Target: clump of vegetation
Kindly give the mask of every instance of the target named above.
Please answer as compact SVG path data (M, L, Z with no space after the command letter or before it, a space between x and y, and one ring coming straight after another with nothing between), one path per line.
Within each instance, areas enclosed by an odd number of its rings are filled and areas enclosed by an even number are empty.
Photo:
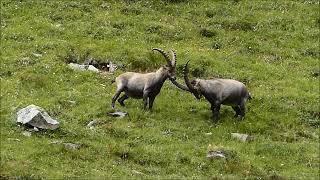
M200 34L205 37L209 37L209 38L213 37L217 35L217 33L211 30L204 28L203 27L200 31Z

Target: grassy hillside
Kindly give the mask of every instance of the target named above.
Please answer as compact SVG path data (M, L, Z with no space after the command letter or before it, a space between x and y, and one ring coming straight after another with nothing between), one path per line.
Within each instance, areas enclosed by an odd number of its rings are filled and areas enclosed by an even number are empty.
M241 178L258 179L319 179L319 71L319 31L320 21L318 0L272 1L220 0L152 0L148 1L132 0L51 1L1 0L1 140L1 160L0 179L11 179L112 178L152 178L237 179ZM210 105L204 100L197 101L192 95L177 89L168 81L155 101L154 112L142 112L142 100L128 99L125 108L116 103L116 109L130 113L128 117L117 119L106 115L111 109L111 99L115 91L115 84L111 85L111 80L124 71L150 72L165 64L165 59L150 50L155 47L177 50L177 71L180 83L183 64L190 59L191 75L202 78L220 77L237 79L245 83L253 96L252 100L247 103L247 116L243 122L233 118L234 111L225 105L221 109L221 118L218 124L212 124ZM17 111L30 104L41 106L55 119L59 120L61 127L55 131L40 131L29 137L22 135L24 129L15 123ZM112 61L123 66L114 75L103 75L91 72L80 72L69 69L66 62L71 58L82 64L88 57L103 62ZM232 154L227 159L210 160L205 157L210 149L223 149ZM229 136L234 132L244 133L254 136L254 141L247 143L238 142ZM67 150L61 145L51 143L55 141L85 144L78 150ZM103 122L93 130L85 127L92 119Z

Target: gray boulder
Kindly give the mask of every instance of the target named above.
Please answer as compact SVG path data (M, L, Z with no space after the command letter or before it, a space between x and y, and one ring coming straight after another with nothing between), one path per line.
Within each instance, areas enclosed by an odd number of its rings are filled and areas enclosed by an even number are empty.
M47 112L46 112L40 107L34 105L30 105L25 108L22 109L17 112L17 122L25 125L27 124L37 128L55 130L53 129L57 129L59 127L59 123L58 121L53 119L49 116Z

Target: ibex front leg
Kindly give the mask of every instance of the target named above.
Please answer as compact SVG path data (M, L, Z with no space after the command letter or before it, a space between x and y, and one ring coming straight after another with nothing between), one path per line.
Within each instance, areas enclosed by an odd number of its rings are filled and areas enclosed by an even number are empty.
M242 99L240 104L239 107L240 105L240 110L241 114L240 115L240 119L243 120L245 116L245 101L246 100Z
M148 100L149 92L147 91L146 90L143 94L143 98L144 106L143 107L144 111L146 111L147 103L148 105Z
M215 123L218 122L219 118L219 114L221 103L216 101L216 102L211 103L211 108L213 115L213 120Z

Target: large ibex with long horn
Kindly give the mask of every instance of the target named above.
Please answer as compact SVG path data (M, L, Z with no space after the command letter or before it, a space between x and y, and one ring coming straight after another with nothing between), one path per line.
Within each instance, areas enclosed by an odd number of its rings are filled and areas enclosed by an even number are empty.
M124 101L130 97L139 99L143 98L144 105L143 107L145 111L149 100L149 109L152 109L155 98L159 93L163 85L167 78L174 81L175 79L175 71L176 61L175 59L176 55L174 51L170 51L172 57L171 61L168 54L163 50L158 48L154 48L153 51L157 51L161 53L168 63L159 68L156 72L146 73L145 74L132 72L127 72L120 75L116 78L117 88L116 92L112 99L112 108L114 108L117 98L120 105L124 106ZM126 93L123 96L118 99L118 98L122 91Z
M240 116L242 120L245 115L245 104L247 100L251 98L250 94L244 84L238 81L231 79L226 79L216 78L208 80L196 79L190 82L188 76L188 66L189 60L185 65L183 71L184 75L184 79L187 86L180 84L176 80L171 80L171 82L181 89L187 91L191 92L199 100L203 95L206 100L210 102L214 121L217 122L219 118L219 112L221 104L231 106L236 113L235 117Z

